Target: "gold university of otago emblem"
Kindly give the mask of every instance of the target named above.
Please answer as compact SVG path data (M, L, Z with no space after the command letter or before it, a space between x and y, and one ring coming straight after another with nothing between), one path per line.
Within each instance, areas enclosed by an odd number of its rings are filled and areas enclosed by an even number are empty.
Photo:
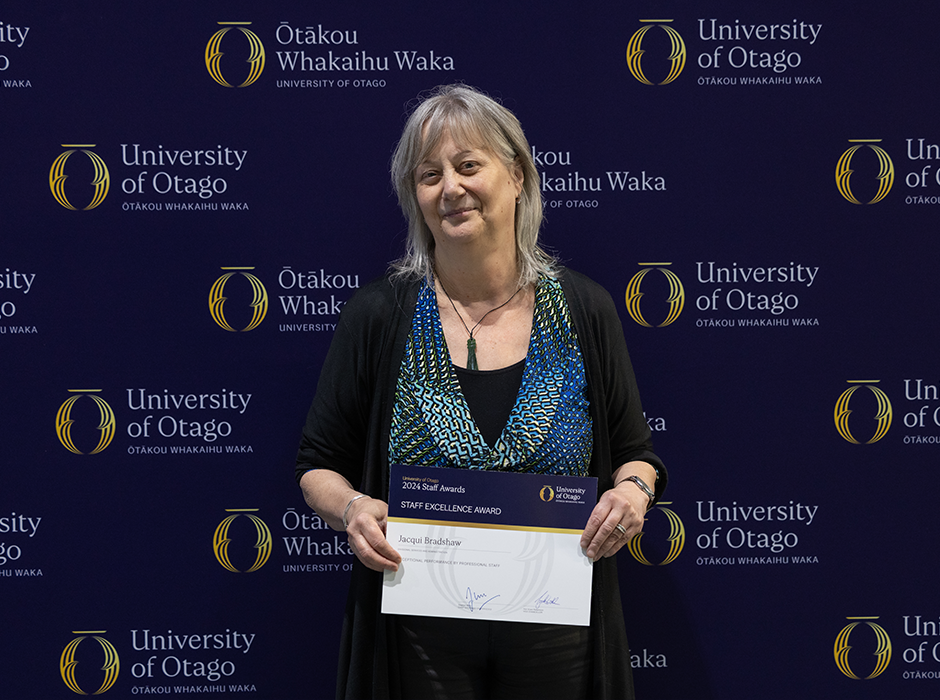
M671 502L661 502L652 510L660 511L666 516L670 529L667 539L669 550L664 559L657 565L662 566L672 563L678 557L684 547L686 536L684 525L678 515L670 509L663 506L671 505ZM634 558L641 563L648 566L653 566L642 550L641 544L644 533L640 532L627 543L628 549Z
M665 31L671 43L671 49L668 59L670 69L665 79L658 85L665 85L674 81L681 73L685 66L687 51L681 35L668 24L674 20L668 19L658 20L640 20L643 26L633 34L628 43L626 53L626 63L632 75L640 82L649 85L655 84L647 78L642 67L642 57L646 52L641 46L646 33L655 27L659 27Z
M259 326L267 313L268 305L268 294L261 280L249 272L255 267L223 267L224 274L215 281L211 288L208 302L211 316L220 327L228 331L236 332L235 328L230 325L225 316L224 309L224 304L227 299L224 295L224 288L229 279L238 273L248 279L253 292L253 296L250 306L253 310L252 317L248 324L242 331L251 331Z
M107 196L110 184L109 172L106 164L96 153L87 149L94 148L96 144L62 144L63 147L69 149L58 156L51 167L49 174L49 184L51 192L58 203L65 208L74 211L80 209L70 201L66 192L65 183L69 176L65 173L66 165L72 155L76 153L82 153L90 159L93 169L93 177L90 183L93 188L90 202L82 209L87 211L95 208L101 204Z
M874 678L884 672L890 662L892 654L892 644L889 636L883 627L872 621L879 619L878 617L848 617L849 623L839 633L836 638L833 651L836 664L842 673L852 679L860 680L863 678L854 672L849 663L849 653L852 647L849 643L849 638L855 628L861 625L869 627L873 630L875 638L875 650L873 654L876 660L874 668L869 675L864 677L865 680Z
M246 87L257 81L263 71L265 64L265 52L264 47L259 37L247 27L252 22L217 22L222 28L214 33L206 46L205 57L206 68L213 79L219 84L226 87ZM248 38L249 54L246 61L249 65L248 75L242 83L236 85L230 82L223 76L221 68L221 60L224 53L220 48L223 39L233 28Z
M86 454L97 454L105 450L112 440L115 432L115 415L109 404L97 394L101 389L70 389L69 392L73 394L59 408L56 418L56 430L59 440L64 447L75 454L85 454L75 446L72 435L72 428L75 421L71 417L75 403L85 397L91 399L97 406L100 417L100 421L97 427L99 438L97 446Z
M252 514L259 509L226 509L226 512L233 514L226 517L216 528L213 540L213 551L218 562L227 570L238 573L242 572L232 564L229 555L229 546L232 541L229 537L229 531L233 522L242 515L246 516L254 526L257 537L254 547L256 551L255 562L244 572L249 573L259 570L266 562L271 554L272 546L272 536L270 530L262 519Z
M67 644L60 658L60 674L66 685L74 692L81 695L101 695L111 688L117 679L120 668L119 656L114 646L100 635L105 634L105 631L76 631L72 633L81 635ZM81 688L76 678L76 670L79 664L75 657L79 646L84 640L89 638L95 641L100 645L104 655L104 662L100 670L104 672L103 680L97 690L89 692Z
M885 198L892 188L895 176L893 161L885 150L875 144L880 143L881 139L860 139L848 141L852 144L840 157L836 166L835 177L837 187L841 195L848 201L855 204L863 204L852 191L851 178L854 171L851 167L851 162L857 151L863 148L871 149L876 154L879 165L879 171L876 178L879 184L876 193L866 204L873 204L879 202Z
M674 322L680 315L684 306L685 295L683 286L679 278L668 267L671 263L666 262L662 263L639 263L642 269L633 276L627 286L625 296L626 307L629 314L634 321L643 326L652 327L651 323L646 320L640 308L640 301L644 294L640 289L643 280L652 270L657 269L665 276L669 286L669 292L666 302L668 306L668 312L664 321L656 327L662 327L667 326Z
M875 385L881 380L847 380L852 385L839 396L834 409L834 420L837 431L846 441L855 444L862 444L853 434L849 425L849 417L853 411L848 407L852 397L859 389L866 388L875 396L877 407L874 418L876 426L873 436L863 444L873 444L883 438L891 426L893 413L891 402L886 394Z

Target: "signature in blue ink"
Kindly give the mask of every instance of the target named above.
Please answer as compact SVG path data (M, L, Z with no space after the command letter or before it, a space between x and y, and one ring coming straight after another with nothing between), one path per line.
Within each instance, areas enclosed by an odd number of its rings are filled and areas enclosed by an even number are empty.
M467 601L471 612L477 609L482 611L487 603L501 596L499 595L491 596L474 592L469 586L466 590L465 598ZM483 602L476 605L481 599Z
M550 596L548 592L546 592L541 596L540 596L536 602L536 608L539 608L543 605L560 605L557 597Z

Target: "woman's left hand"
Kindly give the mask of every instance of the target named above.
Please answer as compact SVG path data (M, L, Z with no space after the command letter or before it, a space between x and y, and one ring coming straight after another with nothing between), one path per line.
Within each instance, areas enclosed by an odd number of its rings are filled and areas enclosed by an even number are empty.
M581 537L580 544L586 551L586 555L594 561L614 555L637 534L642 531L649 498L633 481L626 481L605 492L593 510ZM622 526L622 530L616 526Z

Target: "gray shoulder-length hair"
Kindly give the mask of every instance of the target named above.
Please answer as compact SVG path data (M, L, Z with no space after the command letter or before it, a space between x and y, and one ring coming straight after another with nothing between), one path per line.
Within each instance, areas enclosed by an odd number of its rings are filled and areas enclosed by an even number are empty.
M446 133L463 145L484 148L501 157L510 171L516 162L522 169L523 179L520 201L516 206L515 235L520 284L535 283L540 276L554 277L557 270L557 260L539 246L538 238L543 216L543 209L538 172L532 157L530 147L519 122L513 113L477 89L461 84L437 87L418 104L409 117L391 162L391 177L402 210L408 222L408 235L405 255L391 264L395 276L432 278L434 263L434 239L421 213L417 199L414 171L435 148Z

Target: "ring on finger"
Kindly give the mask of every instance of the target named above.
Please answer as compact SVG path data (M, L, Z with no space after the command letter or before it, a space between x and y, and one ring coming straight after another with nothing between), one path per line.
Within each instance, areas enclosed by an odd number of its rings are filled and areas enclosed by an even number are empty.
M626 528L620 523L618 523L615 527L615 528L620 534L622 536L626 535Z

